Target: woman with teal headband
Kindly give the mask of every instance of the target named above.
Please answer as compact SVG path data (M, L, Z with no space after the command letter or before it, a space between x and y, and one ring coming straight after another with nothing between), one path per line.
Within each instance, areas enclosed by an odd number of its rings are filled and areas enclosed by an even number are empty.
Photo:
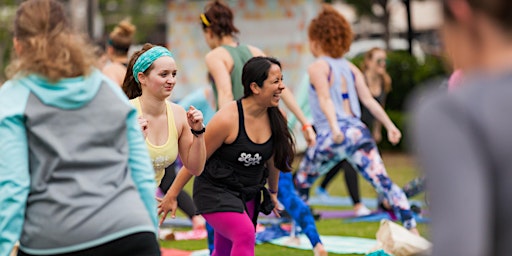
M192 106L187 111L182 107L167 100L176 84L177 69L175 61L170 51L164 47L145 44L141 50L134 53L129 62L128 69L123 84L123 90L129 98L132 104L137 108L139 116L139 123L143 131L155 172L155 178L158 185L165 173L165 168L172 164L176 159L178 152L183 163L194 175L198 175L203 170L206 157L206 153L203 135L205 130L203 124L203 114Z

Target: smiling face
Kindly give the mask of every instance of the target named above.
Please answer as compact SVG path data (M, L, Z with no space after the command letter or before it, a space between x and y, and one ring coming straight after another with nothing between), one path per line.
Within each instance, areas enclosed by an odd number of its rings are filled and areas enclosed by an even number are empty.
M273 107L277 107L279 105L279 101L281 97L281 93L285 88L283 81L283 76L280 68L277 64L272 64L269 70L267 79L264 81L263 85L260 89L262 98L269 101L269 106Z
M164 56L159 58L153 62L152 67L148 74L139 73L139 79L142 85L143 94L147 93L151 94L156 97L165 99L169 97L176 83L176 79L177 69L174 59L168 56Z

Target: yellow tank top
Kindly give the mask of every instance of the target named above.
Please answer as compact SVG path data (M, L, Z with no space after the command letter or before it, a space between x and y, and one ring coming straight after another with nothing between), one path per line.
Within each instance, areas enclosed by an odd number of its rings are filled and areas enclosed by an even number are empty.
M155 173L155 178L157 185L159 185L165 173L165 168L172 164L176 160L178 153L178 133L175 125L173 113L170 103L166 101L167 108L168 132L168 138L165 144L161 145L154 145L146 138L146 143L153 166ZM131 100L130 101L136 108L138 112L139 116L142 115L142 110L139 99L138 97Z

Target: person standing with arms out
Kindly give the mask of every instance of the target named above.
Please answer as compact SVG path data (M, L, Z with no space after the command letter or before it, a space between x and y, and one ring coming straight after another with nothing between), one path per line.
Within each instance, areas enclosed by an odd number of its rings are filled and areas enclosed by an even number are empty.
M465 73L460 86L448 93L445 88L421 93L411 103L415 104L411 114L412 144L416 150L419 165L426 176L431 218L432 255L509 255L512 250L511 218L511 172L510 157L512 153L512 137L510 133L512 121L509 117L512 109L512 85L512 17L510 13L512 2L507 0L442 0L444 18L441 33L445 49L453 63Z
M139 121L145 136L146 142L156 175L156 183L159 185L165 173L165 168L173 163L179 154L183 164L192 174L200 174L203 170L206 158L206 151L203 134L205 130L203 123L202 112L191 106L187 112L179 105L168 101L176 83L177 67L170 51L164 47L146 43L141 50L134 53L130 60L125 78L123 84L123 90L136 108L139 115Z
M137 113L118 86L93 67L96 61L92 45L73 32L62 5L56 0L28 0L19 6L14 19L14 48L15 56L8 68L9 80L0 90L0 206L0 256L8 255L16 240L20 241L19 255L97 255L101 256L142 255L161 255L156 236L157 224L154 175L147 150L144 145L142 133L137 121Z
M102 68L102 72L120 86L122 86L125 75L127 71L128 62L129 58L128 54L130 47L133 43L133 39L136 29L137 28L126 19L120 22L109 35L106 49L109 62Z
M388 176L379 152L375 143L368 129L359 119L360 113L359 100L367 107L376 118L384 124L388 132L388 139L394 144L398 143L401 137L401 133L392 122L378 103L371 95L363 79L360 71L343 57L344 53L349 49L352 38L352 31L346 19L330 5L324 5L322 10L311 22L308 28L308 33L310 49L316 59L308 68L311 83L310 92L310 105L317 134L317 143L315 147L309 147L302 161L295 177L301 193L308 193L310 187L319 175L318 171L323 162L334 159L340 161L346 158L355 165L361 175L379 192L384 193L391 203L394 209L399 212L404 226L414 233L418 233L409 203L404 193Z
M386 70L387 55L385 50L380 48L373 48L365 53L361 71L363 72L366 83L373 98L384 108L387 96L390 92L392 88L391 83L391 78ZM378 144L382 139L382 124L377 120L373 116L367 108L362 103L361 108L361 119L368 127L372 133L374 139Z

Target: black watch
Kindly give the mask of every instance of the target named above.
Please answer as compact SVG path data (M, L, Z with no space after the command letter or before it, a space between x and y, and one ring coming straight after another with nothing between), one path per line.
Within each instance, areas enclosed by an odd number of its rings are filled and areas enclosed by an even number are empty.
M205 131L205 126L203 123L202 128L201 130L195 130L191 128L191 130L192 134L196 136L197 137L199 135L204 133Z

